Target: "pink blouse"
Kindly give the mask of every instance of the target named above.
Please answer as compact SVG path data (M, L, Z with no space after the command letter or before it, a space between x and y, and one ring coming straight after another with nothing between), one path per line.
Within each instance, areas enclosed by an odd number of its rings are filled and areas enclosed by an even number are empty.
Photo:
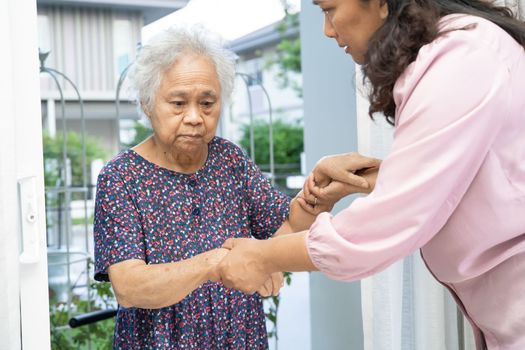
M516 350L525 348L525 51L513 38L493 23L477 17L462 15L452 15L442 18L441 25L444 29L461 28L474 23L469 29L451 31L421 48L416 59L397 80L394 89L397 117L393 144L390 155L382 162L375 189L370 195L355 200L348 208L333 216L328 213L321 214L309 231L307 245L311 259L320 270L332 278L347 281L360 279L381 271L396 261L421 248L422 255L433 275L450 289L474 327L478 349Z

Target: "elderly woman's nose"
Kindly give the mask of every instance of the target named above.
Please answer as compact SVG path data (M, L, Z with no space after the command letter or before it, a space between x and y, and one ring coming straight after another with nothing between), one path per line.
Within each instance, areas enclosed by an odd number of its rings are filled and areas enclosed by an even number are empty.
M188 109L184 119L185 121L186 122L192 124L198 124L202 122L202 118L198 109L199 108L193 107L192 107Z

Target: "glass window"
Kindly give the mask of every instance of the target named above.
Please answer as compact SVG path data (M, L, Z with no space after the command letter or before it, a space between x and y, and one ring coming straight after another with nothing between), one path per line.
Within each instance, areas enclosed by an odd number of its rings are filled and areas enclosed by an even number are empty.
M131 63L132 59L132 54L134 47L135 43L132 42L132 25L130 19L116 19L113 24L113 33L114 53L114 57L115 77L117 82L124 69Z

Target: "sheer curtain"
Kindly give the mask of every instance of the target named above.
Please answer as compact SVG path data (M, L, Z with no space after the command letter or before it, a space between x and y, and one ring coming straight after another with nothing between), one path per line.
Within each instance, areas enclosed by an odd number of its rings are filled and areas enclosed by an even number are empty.
M363 324L366 350L471 350L475 349L472 333L468 324L458 312L454 301L446 289L435 280L424 265L418 251L379 274L362 281L362 296ZM368 116L368 103L364 97L360 68L356 67L357 104L358 116L358 147L360 153L380 158L384 158L388 153L392 140L393 128L379 117L373 122Z

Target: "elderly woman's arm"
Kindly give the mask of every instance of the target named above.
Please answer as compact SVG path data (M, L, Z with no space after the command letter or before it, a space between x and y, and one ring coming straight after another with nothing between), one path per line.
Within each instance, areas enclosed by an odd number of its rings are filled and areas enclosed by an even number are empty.
M346 153L348 154L335 155L324 157L318 162L305 182L304 189L291 201L289 218L275 235L301 231L308 229L313 223L318 214L331 211L336 202L347 195L355 193L369 193L374 187L380 160L363 156L357 153Z
M285 220L281 226L276 232L274 236L300 231L308 229L315 220L318 213L331 210L331 206L329 207L317 208L317 213L312 213L307 211L303 209L299 202L302 199L300 194L290 201L290 206L289 217Z
M156 309L172 305L180 301L195 289L209 280L216 281L221 280L216 271L216 266L228 252L226 249L216 249L197 255L189 259L177 262L161 264L146 264L144 260L136 259L127 260L111 265L107 271L119 304L126 308L135 307L149 309Z

